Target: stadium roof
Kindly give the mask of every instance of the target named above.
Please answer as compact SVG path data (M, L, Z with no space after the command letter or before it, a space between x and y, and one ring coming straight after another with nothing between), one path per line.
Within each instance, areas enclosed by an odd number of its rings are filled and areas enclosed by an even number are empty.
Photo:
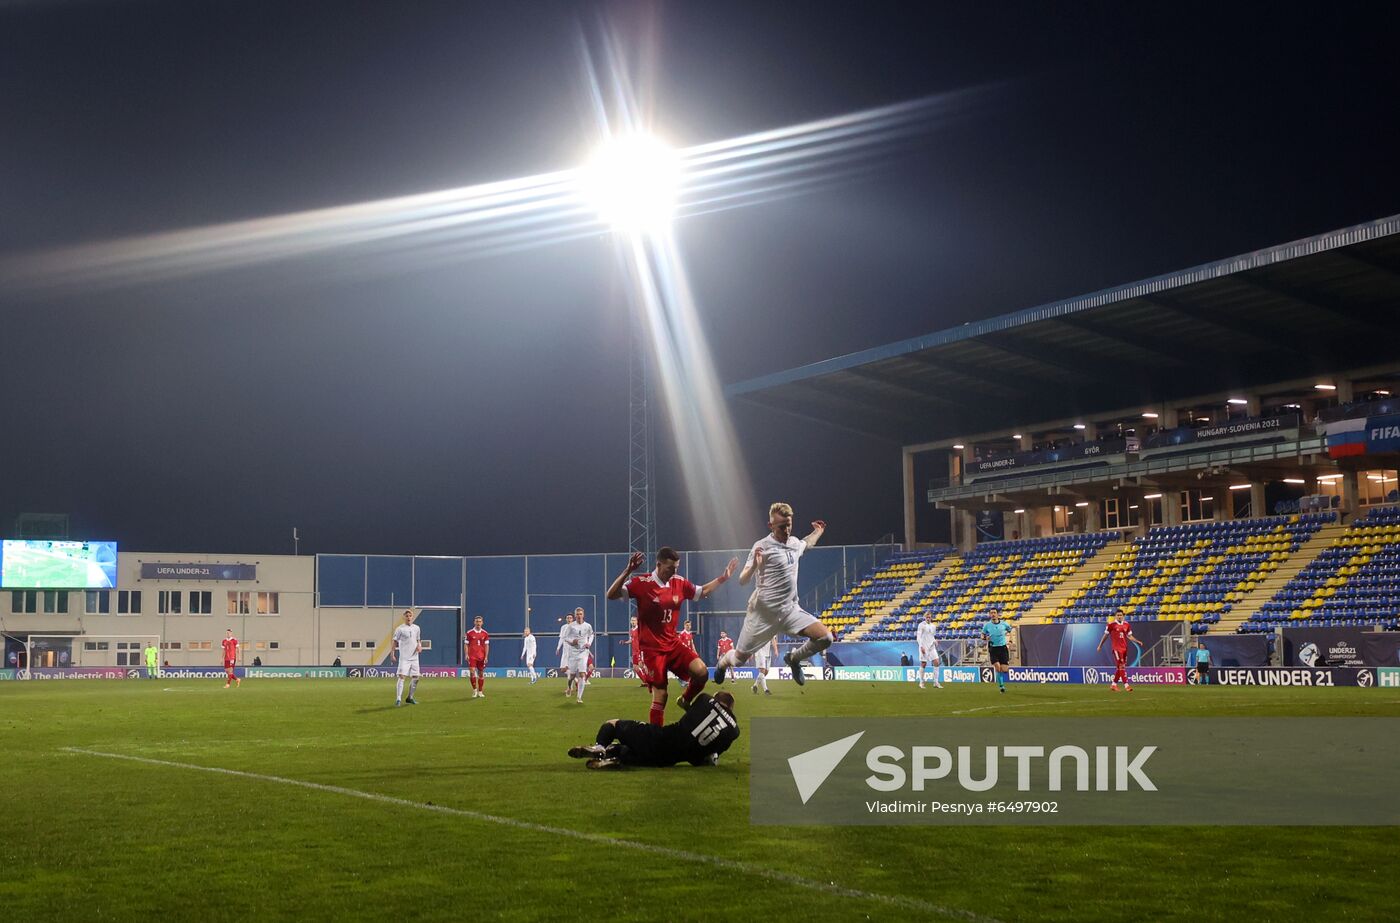
M1396 359L1400 312L1400 214L1375 221L1078 297L1018 311L730 385L725 393L733 399L912 445L1074 416L1163 403L1219 391L1263 386L1277 381Z

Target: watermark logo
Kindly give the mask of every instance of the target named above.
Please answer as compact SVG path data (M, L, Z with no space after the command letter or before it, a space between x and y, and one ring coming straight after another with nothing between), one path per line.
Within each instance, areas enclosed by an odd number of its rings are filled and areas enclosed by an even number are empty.
M1259 718L1244 722L1229 718L755 718L751 726L750 810L752 823L791 825L979 824L1190 825L1400 825L1400 788L1392 784L1400 774L1400 718ZM1348 797L1339 803L1334 793L1337 779L1346 779ZM1256 791L1288 792L1287 799L1249 797Z
M822 785L865 733L863 731L789 758L788 764L801 801L805 805Z

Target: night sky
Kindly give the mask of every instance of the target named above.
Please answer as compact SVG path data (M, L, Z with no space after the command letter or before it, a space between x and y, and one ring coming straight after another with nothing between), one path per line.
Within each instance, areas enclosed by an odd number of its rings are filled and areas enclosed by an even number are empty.
M606 24L651 63L657 129L682 146L970 87L991 88L957 118L885 152L877 170L778 201L683 219L677 229L721 380L726 383L1400 212L1394 31L1378 5L1289 16L1278 6L1233 11L1171 3L1155 13L1112 5L688 2L625 4L0 0L0 258L50 247L406 195L574 166L586 156L590 125L578 40ZM291 527L300 528L303 552L474 554L613 550L626 546L627 311L609 234L429 268L329 258L112 288L34 294L0 291L0 534L24 511L70 513L81 536L117 540L128 550L291 552ZM901 529L898 447L751 408L736 408L736 424L758 499L792 501L800 521L826 518L832 543L862 543ZM696 537L665 439L657 450L660 541L687 547Z

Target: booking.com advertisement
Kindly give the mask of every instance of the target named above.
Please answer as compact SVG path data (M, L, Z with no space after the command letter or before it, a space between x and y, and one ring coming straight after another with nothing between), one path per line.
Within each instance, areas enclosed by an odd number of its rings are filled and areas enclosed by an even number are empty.
M1400 822L1400 718L775 718L755 717L751 729L750 818L754 824L801 825L1314 825L1389 826Z

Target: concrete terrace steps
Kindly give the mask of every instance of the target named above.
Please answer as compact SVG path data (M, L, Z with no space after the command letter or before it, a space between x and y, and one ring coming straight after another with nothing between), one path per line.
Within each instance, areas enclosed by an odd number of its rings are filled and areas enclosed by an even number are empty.
M912 599L934 580L942 576L953 560L960 556L955 552L945 556L924 572L922 579L910 584L902 591L867 619L845 633L841 640L846 641L861 640L865 634L877 627L892 612Z
M1131 544L1128 540L1111 542L1086 558L1076 570L1066 577L1064 581L1015 621L1020 625L1036 625L1049 623L1052 613L1070 600L1092 580L1101 564L1096 562L1110 561Z
M1209 634L1233 634L1241 624L1254 615L1324 550L1332 546L1335 540L1347 533L1349 526L1330 524L1324 526L1266 578L1262 579L1257 587L1247 594L1228 611L1222 614L1220 622L1210 626Z

